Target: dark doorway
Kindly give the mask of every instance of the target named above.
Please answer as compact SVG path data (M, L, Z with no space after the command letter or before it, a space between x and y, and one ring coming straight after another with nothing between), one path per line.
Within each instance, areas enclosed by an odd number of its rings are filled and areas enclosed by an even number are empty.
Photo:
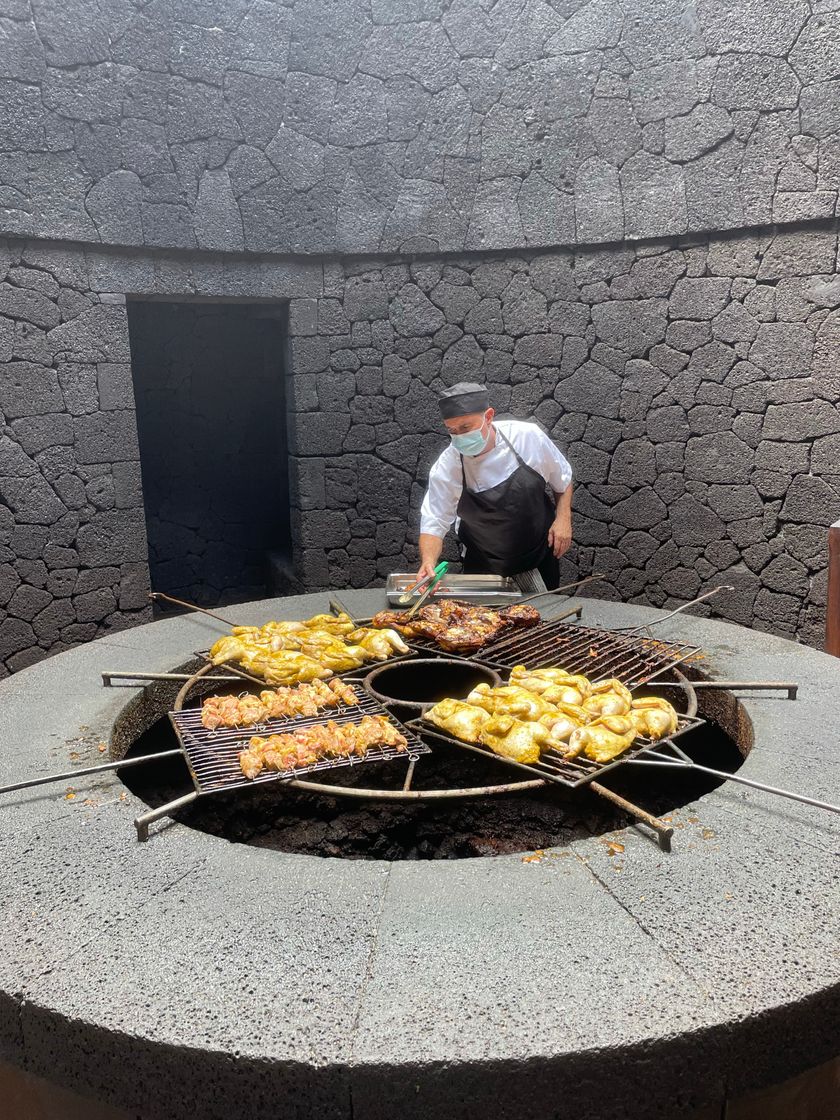
M285 309L279 305L205 302L128 301L128 317L152 588L208 607L280 593L289 570L290 540L285 384Z

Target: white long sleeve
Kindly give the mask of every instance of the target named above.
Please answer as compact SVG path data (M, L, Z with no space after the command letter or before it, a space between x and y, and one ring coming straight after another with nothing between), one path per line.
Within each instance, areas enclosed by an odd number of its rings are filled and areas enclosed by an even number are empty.
M444 537L455 521L463 484L460 455L450 443L430 469L429 483L421 508L421 533ZM550 488L556 493L564 492L572 481L572 469L568 461L546 433L537 424L514 420L504 420L495 422L495 427L507 438L523 461L541 474ZM497 485L509 477L517 467L516 456L497 434L496 445L491 452L479 458L464 457L464 468L468 489L474 492L480 492Z

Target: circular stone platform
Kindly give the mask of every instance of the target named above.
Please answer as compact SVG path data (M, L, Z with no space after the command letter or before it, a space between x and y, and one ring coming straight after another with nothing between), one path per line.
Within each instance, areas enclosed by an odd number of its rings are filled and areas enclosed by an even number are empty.
M840 1028L840 961L836 939L840 840L836 816L728 783L674 814L674 851L668 856L632 827L524 861L522 856L435 862L354 862L284 854L236 845L175 824L159 824L147 845L136 843L132 820L144 808L113 774L75 784L6 795L0 804L4 904L0 935L0 1059L153 1120L297 1117L422 1120L430 1116L504 1120L532 1116L646 1120L690 1115L748 1090L782 1080L835 1056ZM105 760L113 721L140 689L101 687L101 670L166 670L210 643L219 632L211 620L192 615L139 627L53 658L0 683L0 784ZM756 743L739 773L836 802L840 771L836 716L840 661L777 638L683 614L657 629L657 636L693 641L709 653L704 665L717 678L799 680L799 700L744 696ZM251 622L300 617L327 609L327 594L228 607L228 616ZM596 626L635 625L662 612L586 599L583 623ZM342 598L360 616L385 605L382 592L346 592Z

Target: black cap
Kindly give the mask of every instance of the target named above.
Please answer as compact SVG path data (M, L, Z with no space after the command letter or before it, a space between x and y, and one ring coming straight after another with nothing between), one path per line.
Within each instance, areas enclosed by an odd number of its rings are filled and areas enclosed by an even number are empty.
M438 401L443 419L447 419L464 415L486 411L490 406L489 395L486 387L475 383L463 382L444 389L441 393Z

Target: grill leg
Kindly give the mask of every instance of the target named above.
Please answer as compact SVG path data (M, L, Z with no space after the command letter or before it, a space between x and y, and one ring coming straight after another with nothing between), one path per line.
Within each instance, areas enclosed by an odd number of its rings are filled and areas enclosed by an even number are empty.
M651 814L599 783L593 781L589 784L591 789L649 827L655 832L660 849L665 852L671 852L671 840L673 833L673 828Z
M171 816L179 809L195 800L199 794L194 791L190 793L138 816L134 822L137 833L138 841L145 842L148 838L150 824L164 816Z

